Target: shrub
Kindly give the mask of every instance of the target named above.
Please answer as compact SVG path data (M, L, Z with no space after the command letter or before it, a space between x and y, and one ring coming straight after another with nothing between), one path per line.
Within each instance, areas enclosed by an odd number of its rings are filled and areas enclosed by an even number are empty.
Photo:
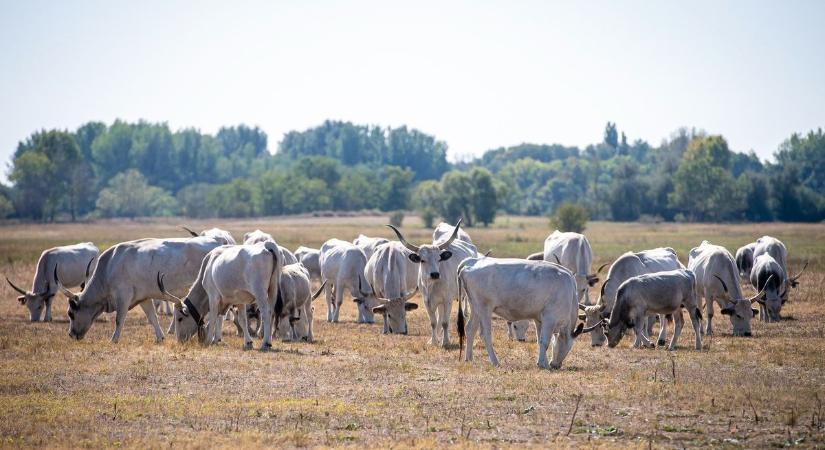
M399 210L400 211L395 211L390 214L389 219L390 224L391 224L396 227L400 228L402 225L405 216L404 212Z
M560 205L550 219L551 226L563 232L575 232L580 233L584 231L588 217L586 209L582 206L566 202Z

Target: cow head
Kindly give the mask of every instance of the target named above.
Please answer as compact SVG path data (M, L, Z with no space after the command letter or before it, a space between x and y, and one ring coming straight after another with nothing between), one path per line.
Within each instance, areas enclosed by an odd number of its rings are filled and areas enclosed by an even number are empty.
M618 321L614 324L612 320L607 329L606 335L609 347L612 348L616 347L621 340L626 330L634 324L629 324L624 321Z
M452 252L448 249L452 243L456 238L460 228L461 220L460 218L454 228L453 232L447 241L439 244L428 244L417 246L408 243L398 229L391 225L386 225L395 232L400 241L408 250L412 252L409 256L410 260L415 263L420 264L420 273L429 279L435 281L448 274L441 274L441 262L448 260L452 257Z
M205 315L205 311L198 311L188 298L182 299L168 292L165 288L163 281L165 274L158 272L157 277L157 284L160 292L172 300L175 305L173 313L173 320L175 324L175 333L176 337L179 342L184 342L193 336L197 334L200 342L205 341L205 329L203 319Z
M713 275L721 284L724 291L728 296L729 304L721 309L722 314L730 316L734 336L751 336L751 320L758 314L758 310L751 308L752 303L760 300L766 290L764 289L751 298L731 298L726 284L719 276ZM768 278L769 283L772 277Z
M21 295L17 297L18 302L28 308L30 313L30 319L33 323L39 321L45 303L54 295L49 293L50 289L50 284L47 280L44 291L38 293L26 291L16 286L7 278L6 279L8 284Z
M388 299L376 297L380 305L372 308L372 313L382 314L387 325L385 328L389 333L406 334L408 331L406 317L406 312L414 310L418 308L417 304L408 301L418 292L418 287L415 290L398 298Z
M609 313L606 309L607 304L604 298L604 290L610 280L610 278L603 283L600 293L600 298L596 305L587 306L580 303L579 308L582 312L579 316L580 319L585 321L585 326L590 327L600 323L604 319L609 318ZM591 346L595 347L604 345L606 338L604 333L593 332L595 333L591 333Z
M794 288L798 287L798 280L807 267L809 262L807 259L801 271L795 276L789 278L789 285ZM785 298L784 295L783 298Z
M379 305L379 302L374 293L370 285L366 281L363 275L359 273L357 291L353 288L351 288L351 293L353 300L358 306L358 323L374 323L374 317L373 308Z
M105 305L104 301L86 301L83 299L84 291L79 295L73 293L60 282L58 275L58 266L56 263L53 276L57 287L68 299L69 309L68 307L67 314L70 320L69 335L74 339L79 340L83 338L88 331L95 319L104 311Z
M527 333L529 329L530 322L527 320L522 320L513 322L509 321L507 322L508 330L508 336L511 340L514 336L519 342L525 342Z

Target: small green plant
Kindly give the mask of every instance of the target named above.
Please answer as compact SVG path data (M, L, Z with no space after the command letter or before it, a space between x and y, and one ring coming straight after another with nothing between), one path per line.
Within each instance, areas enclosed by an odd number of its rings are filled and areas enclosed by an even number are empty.
M550 218L551 226L563 232L575 232L580 233L584 231L589 217L586 209L582 206L566 202L561 204Z
M401 228L400 227L402 226L405 216L404 212L402 211L395 211L390 214L389 221L393 226Z

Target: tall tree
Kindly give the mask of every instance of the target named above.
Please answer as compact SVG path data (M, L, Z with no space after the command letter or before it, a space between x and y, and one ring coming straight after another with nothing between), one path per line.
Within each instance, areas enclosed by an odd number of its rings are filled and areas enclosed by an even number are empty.
M497 195L492 175L487 169L476 167L470 171L470 176L473 186L472 198L473 196L473 213L476 221L481 223L486 227L494 221L498 205Z
M618 132L615 123L607 122L604 133L604 143L610 146L615 150L618 146Z

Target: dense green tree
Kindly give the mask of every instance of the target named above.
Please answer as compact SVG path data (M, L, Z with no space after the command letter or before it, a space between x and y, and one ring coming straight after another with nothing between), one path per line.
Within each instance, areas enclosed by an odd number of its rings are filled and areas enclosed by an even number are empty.
M494 221L496 215L498 204L497 195L492 175L489 171L483 168L475 167L470 172L470 177L472 181L473 187L472 195L473 199L473 214L476 221L482 224L486 227Z
M628 160L624 160L614 170L609 202L612 216L614 220L621 221L634 221L638 219L641 213L644 202L644 185L637 179L638 170L634 164Z
M382 196L381 210L388 211L406 209L408 205L411 188L411 182L413 178L413 174L411 170L406 170L396 166L386 166L383 171L383 179L381 192Z
M474 217L472 209L473 195L473 185L472 180L466 172L452 171L447 173L442 177L441 182L442 200L439 205L441 208L439 212L443 219L450 223L455 223L458 219L462 218L466 226L472 226Z
M730 219L736 211L741 210L743 202L741 192L737 190L732 175L728 169L731 157L725 140L720 136L694 138L689 145L679 165L674 178L674 190L669 197L673 206L680 210L689 218L700 221Z
M127 217L132 218L144 216L169 216L177 213L177 202L169 193L158 187L149 185L145 177L138 170L131 169L113 177L105 188L101 191L96 203L99 213L105 217Z
M425 180L418 184L413 195L413 206L420 216L426 228L432 228L435 217L443 210L443 196L440 182L433 180Z
M613 149L617 149L619 143L618 138L618 133L617 128L615 123L607 122L604 132L604 143L613 148Z

